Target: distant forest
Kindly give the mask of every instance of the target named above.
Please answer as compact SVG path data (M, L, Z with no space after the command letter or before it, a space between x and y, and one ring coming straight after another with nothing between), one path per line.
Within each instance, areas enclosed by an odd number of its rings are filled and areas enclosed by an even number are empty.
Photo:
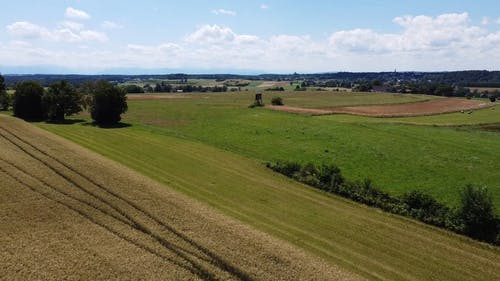
M302 74L297 73L289 74L272 74L250 75L220 74L177 74L155 75L50 75L43 74L25 75L4 75L7 86L11 87L17 83L22 81L31 80L37 81L42 85L47 86L57 81L65 80L74 85L78 85L86 81L93 80L104 80L113 83L122 83L134 80L158 79L171 80L196 79L212 79L222 81L230 79L261 80L288 81L306 80L321 81L333 80L342 81L346 81L354 83L362 81L379 81L383 83L392 81L405 82L421 82L443 84L465 87L500 87L500 71L455 71L451 72L349 72Z

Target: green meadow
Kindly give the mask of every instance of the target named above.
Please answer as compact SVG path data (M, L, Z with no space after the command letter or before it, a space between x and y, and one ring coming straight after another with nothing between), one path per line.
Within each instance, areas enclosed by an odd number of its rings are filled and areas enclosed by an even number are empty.
M477 126L455 127L430 125L435 124L499 124L498 107L477 111L472 114L445 114L436 116L389 119L360 117L344 115L310 116L273 111L265 108L248 108L254 93L226 93L221 94L184 94L172 99L129 100L129 112L124 115L123 128L105 129L90 126L87 114L76 116L73 124L63 125L36 123L41 127L121 163L250 225L294 244L333 263L370 279L387 280L421 279L464 280L491 280L500 278L500 253L496 247L483 244L455 234L358 204L295 182L271 171L263 165L267 161L288 160L334 163L340 167L345 177L351 180L372 179L377 186L396 195L415 189L424 190L452 207L457 203L459 191L468 183L488 186L498 204L500 200L499 175L500 136L498 132L486 131ZM271 93L265 95L265 103L274 95L283 95L286 104L322 104L329 107L358 104L414 102L428 97L410 95L400 96L377 94L313 94L302 93Z
M287 241L334 264L372 280L492 280L500 278L500 253L498 248L471 240L467 238L408 219L388 214L376 209L366 207L297 183L265 168L257 158L252 158L198 141L181 134L175 136L161 128L133 123L133 126L114 129L102 129L87 124L59 125L39 123L39 126L121 163L174 189L211 206L222 212L269 234ZM258 116L268 112L259 110L250 114ZM172 126L187 126L178 123Z
M500 207L500 174L493 172L500 169L500 136L497 132L484 130L476 126L455 127L435 125L464 125L500 123L500 108L496 107L475 111L471 114L457 113L417 117L395 118L375 118L345 115L310 116L271 111L265 108L250 109L246 106L251 102L252 94L232 94L183 95L190 98L154 100L135 100L129 102L129 112L125 115L124 122L143 125L151 132L199 142L242 155L262 163L279 160L292 160L301 162L334 163L339 166L346 177L352 180L371 179L377 187L397 195L410 190L422 190L432 195L452 207L458 203L460 190L468 183L487 186L493 194L496 202ZM288 93L283 96L286 104L300 105L301 103L320 104L330 107L348 105L378 103L385 101L396 103L413 102L427 96L376 94L330 94L313 92L310 97L305 93ZM267 100L277 94L266 95Z

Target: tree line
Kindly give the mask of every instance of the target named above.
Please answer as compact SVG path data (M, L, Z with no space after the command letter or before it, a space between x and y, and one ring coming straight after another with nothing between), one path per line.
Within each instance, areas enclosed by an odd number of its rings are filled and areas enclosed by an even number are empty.
M26 120L37 121L45 120L53 122L60 122L64 121L66 117L79 113L87 109L95 123L99 125L112 125L118 123L121 119L121 114L127 111L126 93L122 89L102 80L91 82L88 81L82 84L77 88L65 80L54 82L46 90L37 81L24 81L17 83L14 87L14 94L10 95L6 92L4 80L4 77L0 75L0 110L7 110L12 108L13 115Z
M371 181L366 179L362 182L354 182L346 180L338 167L332 164L323 164L318 166L312 163L303 164L296 162L277 162L265 164L267 167L286 176L308 185L352 200L370 206L375 207L394 214L410 217L426 223L453 231L457 233L466 235L474 239L498 245L500 241L500 218L496 216L492 197L486 188L476 187L468 184L460 193L461 199L460 206L456 208L451 208L439 202L431 196L420 191L410 191L400 196L393 196L375 187Z

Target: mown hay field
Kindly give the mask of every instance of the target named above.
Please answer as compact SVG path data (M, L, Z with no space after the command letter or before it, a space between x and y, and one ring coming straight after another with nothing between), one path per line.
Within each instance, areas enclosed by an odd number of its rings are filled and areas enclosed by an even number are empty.
M83 124L65 125L38 124L43 128L84 146L161 182L172 188L209 205L249 225L294 244L334 265L367 278L377 280L494 280L500 278L500 251L495 247L480 243L458 235L357 204L294 182L265 168L259 161L194 140L188 140L186 135L170 136L170 132L139 124L117 129L102 129ZM262 110L253 111L249 110L239 114L257 117L265 113L275 117L290 115ZM184 125L171 123L173 127ZM166 106L157 102L157 106Z
M0 279L5 280L248 280L282 280L305 279L327 280L336 279L360 279L355 274L347 272L267 235L257 231L223 215L129 169L83 148L17 119L0 115L0 249Z
M261 162L290 160L299 162L334 163L339 166L346 177L351 180L363 180L368 177L381 189L399 195L410 190L422 190L450 206L456 206L459 201L459 192L468 183L487 186L493 195L496 205L500 206L500 174L494 171L500 170L500 146L500 135L492 130L485 130L476 124L489 124L493 126L500 123L500 111L498 106L466 113L456 113L416 117L376 118L338 114L329 116L306 116L263 109L247 109L253 98L252 94L227 93L210 95L190 94L190 98L159 100L129 100L130 111L124 116L124 121L136 125L143 125L156 134L164 134L200 142L239 154ZM382 101L400 102L401 95L362 93L348 94L305 92L288 92L287 95L305 103L318 104L322 102L330 107L360 104L372 99ZM403 95L410 102L423 96ZM270 96L264 93L264 102L269 103ZM289 98L284 97L285 105L289 104ZM440 125L454 125L449 127Z

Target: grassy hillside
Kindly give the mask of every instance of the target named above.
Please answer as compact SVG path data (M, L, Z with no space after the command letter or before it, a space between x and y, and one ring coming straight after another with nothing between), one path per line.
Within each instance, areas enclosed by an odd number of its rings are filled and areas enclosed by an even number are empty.
M499 107L476 111L471 114L458 113L429 116L401 118L375 118L341 115L311 117L262 109L246 109L252 95L229 94L191 95L192 98L160 100L135 100L129 102L130 111L125 116L124 122L147 125L154 133L169 135L202 142L261 161L288 160L336 163L348 179L355 180L371 178L376 186L396 194L415 189L424 190L448 205L457 205L459 190L469 183L488 186L494 196L496 204L500 207L500 173L490 172L500 170L500 146L500 137L498 133L470 128L454 128L430 126L416 126L410 124L476 124L500 122ZM327 94L287 93L299 101L311 99L310 103L320 103L323 99L325 105L331 106L355 104L371 99L371 94ZM377 94L382 100L401 101L399 96ZM410 101L422 96L404 95Z
M119 129L101 129L82 124L68 125L39 124L44 128L120 162L196 199L205 202L229 215L323 257L328 261L372 279L389 280L419 279L466 280L490 280L500 278L500 254L499 250L447 232L352 203L298 184L268 170L256 161L200 143L165 135L163 131L138 125ZM258 111L250 115L265 113Z

